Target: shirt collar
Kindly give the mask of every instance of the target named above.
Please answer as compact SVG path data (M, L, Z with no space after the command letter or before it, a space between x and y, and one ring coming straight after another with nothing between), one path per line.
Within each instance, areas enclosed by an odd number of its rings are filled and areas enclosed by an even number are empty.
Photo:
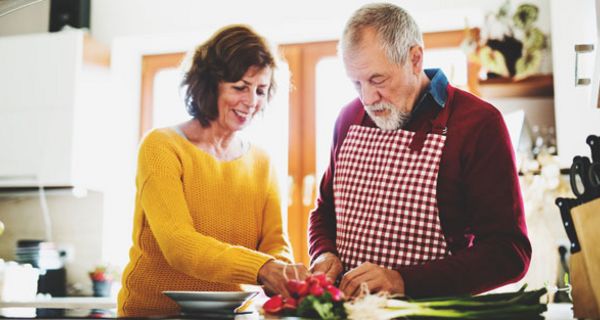
M437 105L441 108L445 106L448 96L447 91L448 81L446 77L441 69L436 68L434 69L424 69L426 75L430 80L430 82L426 88L424 96L428 94L433 98Z

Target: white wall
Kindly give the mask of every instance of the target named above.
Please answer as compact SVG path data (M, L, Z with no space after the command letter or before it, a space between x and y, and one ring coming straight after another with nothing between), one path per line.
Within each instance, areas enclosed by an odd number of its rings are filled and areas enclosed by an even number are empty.
M192 31L212 30L230 23L249 23L275 41L290 42L309 41L337 38L347 17L360 6L373 1L358 0L336 1L321 1L315 0L295 1L285 0L281 1L259 0L255 1L227 0L217 2L197 0L174 0L170 1L148 0L96 0L91 3L91 31L96 38L109 45L118 36L184 33ZM395 3L410 11L416 18L424 31L462 28L465 24L465 16L469 18L469 24L478 25L483 21L481 13L494 10L505 0L413 0L399 1L387 1ZM0 36L29 33L46 32L48 28L50 0L39 2L11 13L0 18ZM532 0L527 2L539 4L542 12L541 21L546 21L547 1L541 0ZM525 0L513 0L514 5Z
M194 31L214 30L228 23L249 23L275 42L298 42L338 38L345 22L352 12L362 5L373 1L358 0L336 1L307 0L301 1L281 1L259 0L254 1L224 0L219 1L177 0L168 1L150 0L103 0L92 2L91 30L94 36L105 43L109 43L119 36L158 34L169 34ZM399 1L387 1L403 7L413 14L424 31L455 29L462 29L465 25L465 17L473 25L480 25L485 12L496 10L505 0L411 0ZM541 10L540 23L548 25L548 2L543 0L532 0L527 2L539 4ZM511 1L516 4L525 1Z

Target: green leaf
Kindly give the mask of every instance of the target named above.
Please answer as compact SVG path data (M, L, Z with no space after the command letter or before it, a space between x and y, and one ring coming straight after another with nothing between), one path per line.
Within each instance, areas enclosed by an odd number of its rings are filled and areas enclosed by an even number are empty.
M537 50L545 49L547 46L547 37L539 28L535 28L535 27L530 29L525 33L524 46L525 49L530 51Z
M509 77L509 72L507 67L506 62L504 57L500 51L494 50L487 46L484 47L479 50L479 55L482 66L486 68L490 72L492 72L505 77Z
M538 7L532 4L521 4L517 9L513 17L513 21L516 27L524 30L529 28L538 18L539 11Z
M542 59L542 55L540 51L526 51L522 57L517 60L515 67L516 70L515 79L523 79L538 72L540 68Z

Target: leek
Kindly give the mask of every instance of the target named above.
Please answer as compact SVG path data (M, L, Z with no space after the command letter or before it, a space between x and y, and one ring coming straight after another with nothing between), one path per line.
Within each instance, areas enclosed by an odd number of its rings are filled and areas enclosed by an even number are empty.
M366 295L352 302L343 304L350 319L391 319L405 317L412 319L426 318L437 319L541 319L540 314L547 310L545 304L540 303L540 299L546 292L545 288L533 291L526 292L524 287L516 292L484 295L478 296L465 296L424 299L407 300L389 299L383 295Z

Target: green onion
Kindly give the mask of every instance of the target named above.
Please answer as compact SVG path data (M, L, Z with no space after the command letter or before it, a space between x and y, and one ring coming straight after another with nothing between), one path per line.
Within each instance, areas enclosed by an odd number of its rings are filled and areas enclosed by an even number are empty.
M484 295L478 296L462 296L427 299L405 300L389 299L381 295L367 295L360 299L345 304L344 306L350 319L392 319L402 317L408 317L416 319L424 317L442 319L446 318L475 319L541 319L540 314L547 310L546 304L540 303L540 299L546 292L545 288L528 292L523 288L516 292Z

